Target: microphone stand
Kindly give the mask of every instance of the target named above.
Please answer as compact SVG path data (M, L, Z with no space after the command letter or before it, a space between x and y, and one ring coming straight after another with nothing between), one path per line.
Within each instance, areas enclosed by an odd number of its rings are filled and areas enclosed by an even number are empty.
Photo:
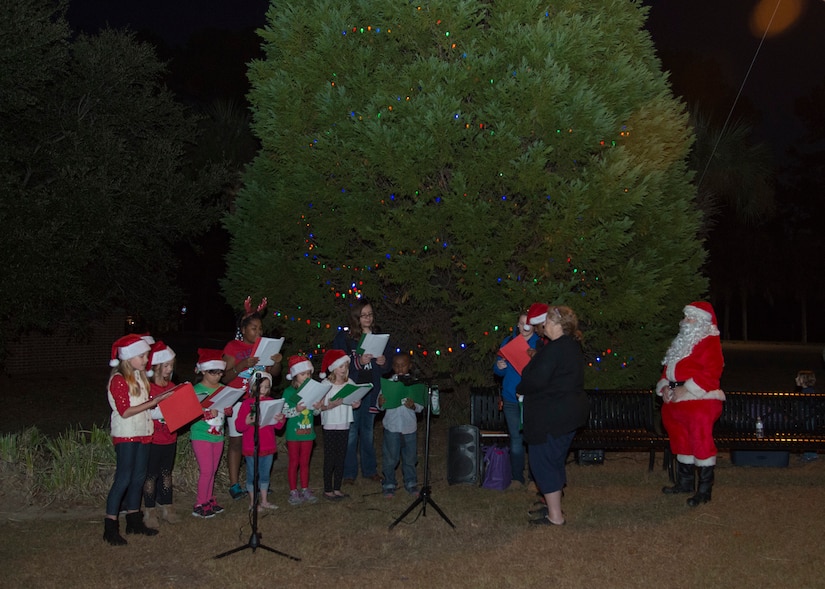
M430 426L431 420L433 389L438 387L429 386L428 389L428 395L426 419L425 450L424 473L424 481L419 495L405 511L388 527L390 531L420 504L422 506L419 515L426 515L426 508L428 504L432 506L442 519L454 529L456 527L434 501L431 497L429 458Z
M246 549L251 549L253 553L259 548L299 562L301 559L272 548L261 543L261 535L258 530L259 473L258 469L260 445L259 441L260 423L260 387L262 378L259 371L255 377L255 386L250 388L255 389L255 395L253 408L255 412L254 425L253 494L251 522L252 531L248 543L216 555L213 559L219 559Z

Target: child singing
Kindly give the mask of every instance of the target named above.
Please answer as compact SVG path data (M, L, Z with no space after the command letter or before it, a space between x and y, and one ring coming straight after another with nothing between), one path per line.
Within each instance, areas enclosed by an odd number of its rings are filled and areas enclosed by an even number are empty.
M324 488L324 498L335 501L349 497L341 489L350 425L353 421L353 408L360 407L360 401L346 406L341 399L331 401L332 397L346 384L356 384L348 377L350 359L343 350L331 349L326 352L323 358L320 376L333 386L324 397L321 406L322 411L321 415L324 438L324 462L323 466Z
M314 425L314 417L320 413L320 401L312 408L307 408L294 391L298 390L305 381L311 377L314 369L308 358L301 356L291 356L288 361L289 371L286 378L291 381L291 388L284 393L285 406L284 413L287 417L286 430L285 434L289 458L288 477L290 492L288 501L290 505L299 505L303 503L313 503L318 500L309 488L310 460L316 435ZM298 477L300 471L301 489L298 488Z
M230 407L223 411L205 409L202 419L195 421L190 428L190 438L199 469L196 501L191 515L202 518L210 518L224 510L216 501L214 494L214 484L224 445L224 427L226 416L232 415L232 408ZM201 402L221 387L221 378L224 373L226 364L220 350L208 349L198 349L198 362L195 367L196 378L201 380L194 385L195 393Z
M145 525L140 506L154 424L149 411L170 393L149 399L149 383L145 373L150 346L137 335L131 334L118 339L112 346L110 365L112 369L108 385L108 399L111 410L111 434L116 456L116 469L112 486L107 497L103 539L112 545L126 545L126 541L119 533L118 513L122 501L126 510L126 533L153 536L159 532Z
M264 371L254 372L250 380L249 395L242 403L235 421L235 426L238 432L242 434L242 452L246 462L246 485L250 500L250 510L254 508L255 444L255 424L257 417L253 411L256 399L262 400L269 399L272 386L272 376ZM258 510L267 509L277 509L278 505L268 502L267 497L270 480L270 473L277 450L277 443L275 433L276 428L283 429L285 422L285 418L282 412L275 416L276 424L266 425L260 423L258 438L258 469L259 499Z

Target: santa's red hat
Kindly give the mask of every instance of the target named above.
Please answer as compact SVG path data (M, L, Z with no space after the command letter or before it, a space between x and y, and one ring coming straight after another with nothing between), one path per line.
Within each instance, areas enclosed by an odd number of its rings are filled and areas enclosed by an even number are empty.
M709 302L700 301L691 303L684 308L684 313L686 316L695 318L701 321L708 322L717 327L717 319L713 307Z
M198 349L198 359L195 370L196 373L200 372L204 372L208 370L224 370L226 367L226 363L223 359L221 350L213 349Z
M539 325L544 323L547 317L548 305L543 303L534 303L529 307L527 314L527 320L530 325Z
M286 377L287 380L291 380L298 374L308 371L313 372L314 368L311 362L305 356L294 355L289 358L288 363L289 368Z
M113 343L109 365L114 368L118 366L121 361L130 359L150 351L150 346L139 336L134 334L130 334L120 338Z
M349 358L343 351L335 349L330 349L325 354L322 361L321 371L318 375L322 378L326 378L327 375L338 367L349 362Z

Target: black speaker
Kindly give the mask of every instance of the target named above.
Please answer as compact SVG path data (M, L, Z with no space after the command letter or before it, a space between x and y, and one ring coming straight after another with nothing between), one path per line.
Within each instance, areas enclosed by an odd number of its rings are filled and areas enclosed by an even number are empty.
M598 465L604 463L604 450L600 449L591 449L589 450L578 450L576 453L576 463L580 465Z
M447 479L449 484L465 483L478 484L480 480L481 450L479 429L471 425L451 426L449 430L447 465Z

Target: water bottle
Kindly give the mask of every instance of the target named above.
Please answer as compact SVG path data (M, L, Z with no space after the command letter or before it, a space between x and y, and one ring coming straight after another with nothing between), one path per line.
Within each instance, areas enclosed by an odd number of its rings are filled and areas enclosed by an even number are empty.
M439 392L438 386L434 385L430 387L431 399L431 409L433 415L440 415Z
M761 416L756 417L755 429L755 433L757 438L764 438L764 425Z

